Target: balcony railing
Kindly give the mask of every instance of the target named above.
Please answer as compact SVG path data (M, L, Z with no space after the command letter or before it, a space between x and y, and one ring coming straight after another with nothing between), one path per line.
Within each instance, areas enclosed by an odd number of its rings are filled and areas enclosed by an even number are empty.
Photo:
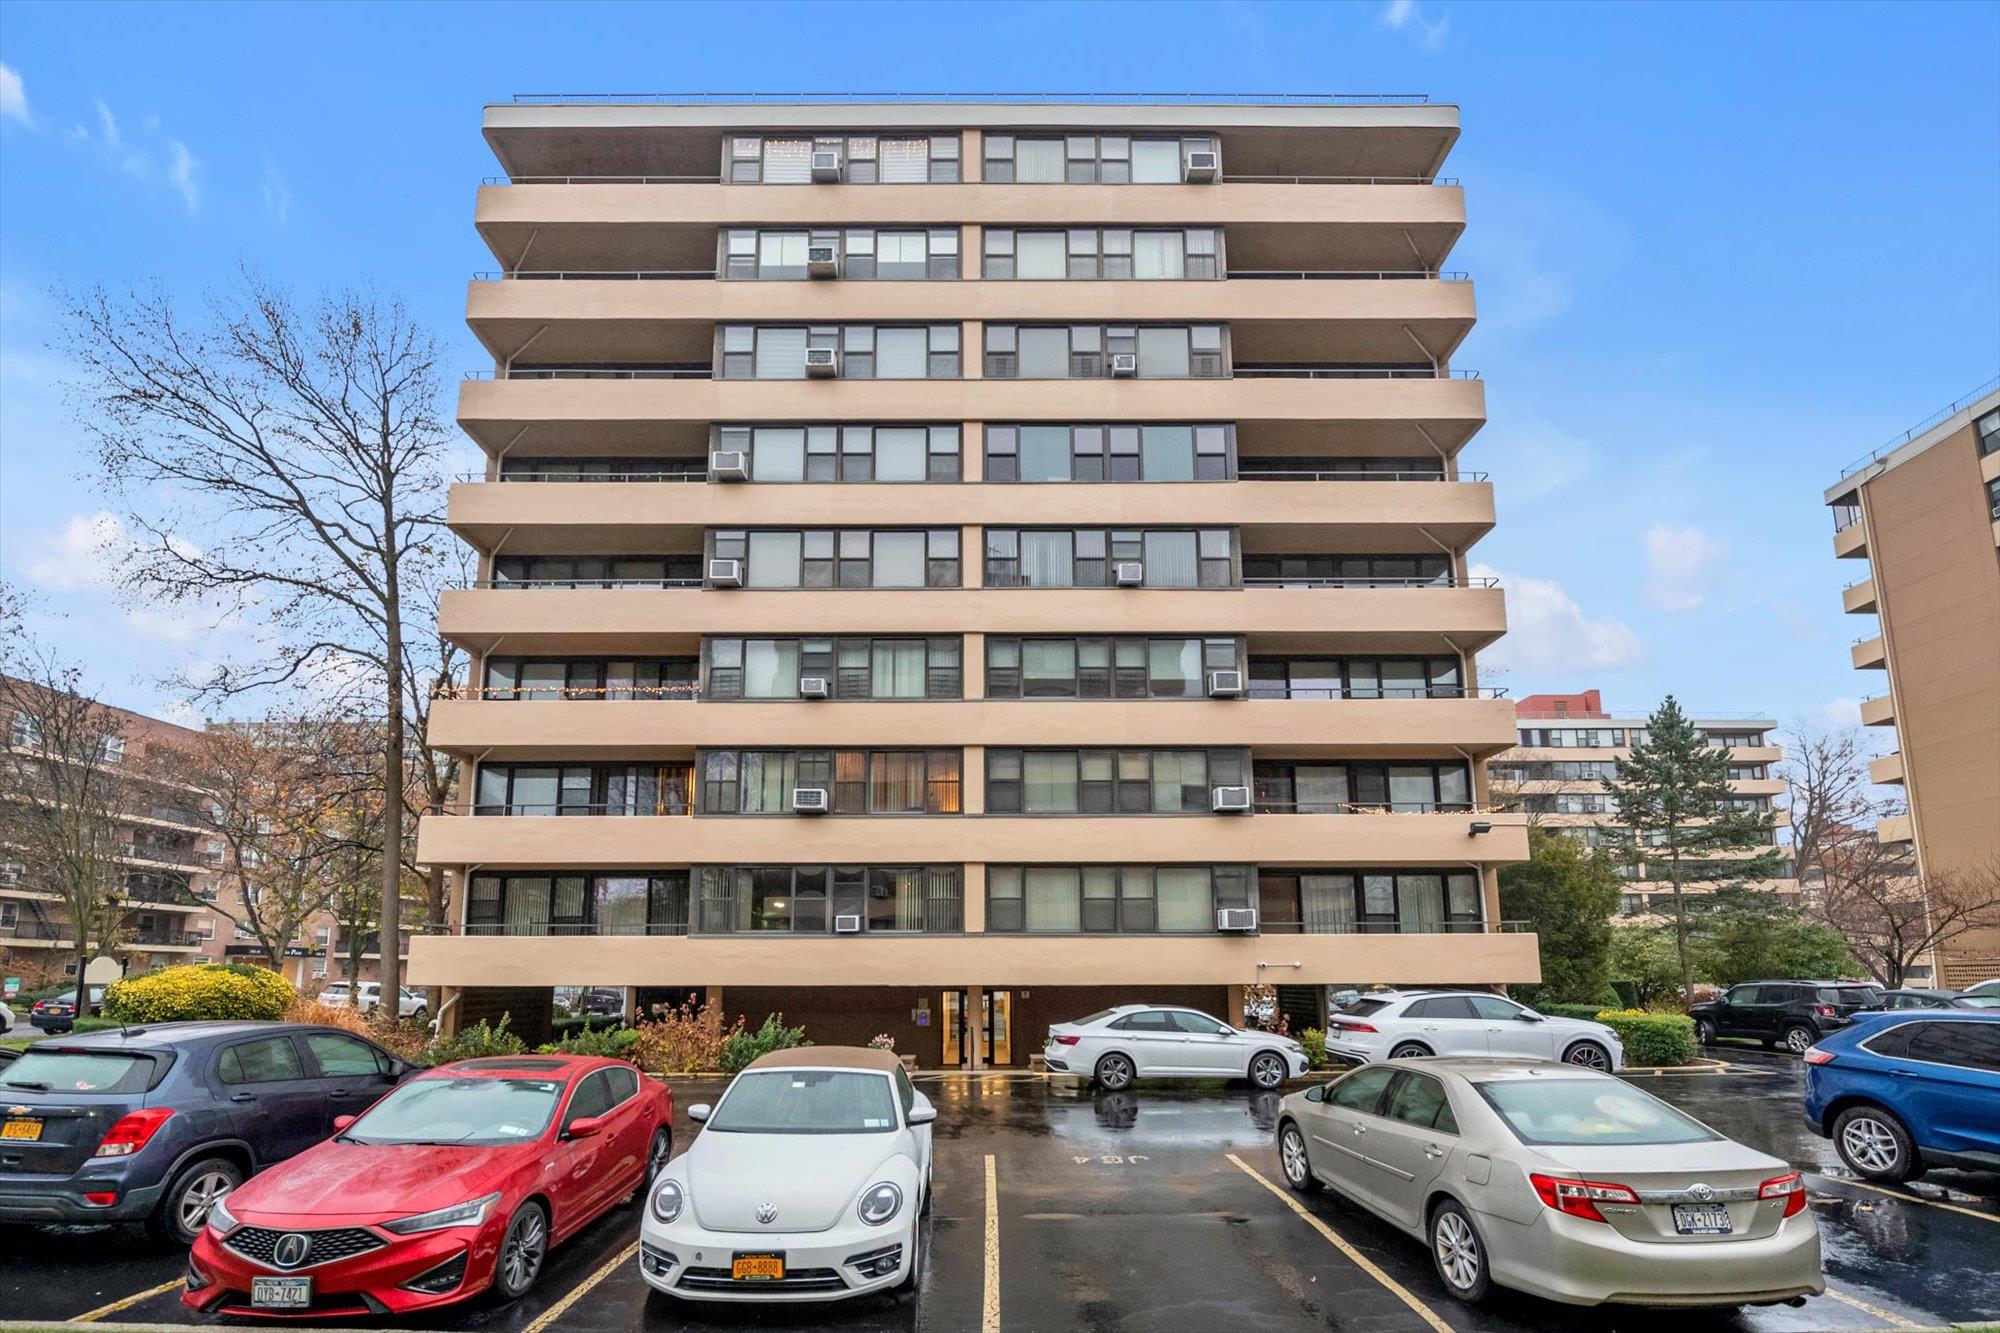
M1897 449L1923 435L2000 388L2000 376L1996 376L1912 427L1885 445L1848 465L1841 474L1842 480L1883 459Z
M1241 92L1235 93L1083 92L832 92L783 93L743 92L573 93L516 93L511 101L524 105L842 105L915 104L1032 105L1317 106L1428 105L1428 93Z
M121 943L130 947L197 947L209 938L191 932L177 931L156 931L135 934L125 937Z
M704 581L699 577L672 577L670 578L627 580L601 578L591 579L509 579L497 580L486 578L473 580L468 586L481 589L582 588L617 589L701 588Z
M1458 578L1447 575L1435 577L1413 577L1403 578L1366 576L1317 578L1311 577L1247 576L1241 581L1244 588L1308 588L1313 589L1336 588L1363 589L1394 588L1448 588L1452 587L1483 588L1499 586L1498 577Z
M499 379L520 380L599 379L626 380L657 379L713 379L712 366L634 366L600 367L579 366L575 367L515 367L500 375L492 371L474 370L465 372L465 378L473 380Z
M1261 682L1252 678L1247 696L1252 699L1309 700L1359 700L1364 701L1429 699L1504 698L1508 687L1417 686L1381 688L1366 692L1330 687L1291 686L1274 682Z
M1228 279L1273 280L1421 280L1455 282L1470 282L1469 273L1462 271L1420 270L1244 270L1230 269L1226 275Z
M487 271L475 272L471 278L476 282L527 280L582 281L712 280L719 277L713 268L707 269L674 270L579 270Z
M1468 482L1485 482L1490 478L1484 471L1461 471L1452 477L1440 471L1390 471L1344 468L1314 469L1286 468L1246 468L1245 464L1254 464L1254 460L1239 458L1237 479L1245 481L1271 480Z
M1341 815L1486 814L1498 813L1498 807L1478 807L1471 803L1398 801L1378 802L1345 802L1285 800L1257 796L1253 802L1253 812L1260 814Z
M1333 365L1239 366L1232 371L1234 378L1374 379L1439 379L1476 380L1480 378L1480 372L1468 370L1443 370L1431 367L1381 366L1356 365L1346 366Z
M487 186L534 185L647 185L670 184L733 184L714 173L697 175L673 174L650 175L644 174L603 175L579 174L538 175L497 175L482 177L481 184ZM1382 176L1283 174L1242 174L1228 173L1222 179L1234 183L1286 184L1380 185L1458 187L1459 178L1444 176ZM978 185L990 182L955 181L947 183Z
M576 472L541 474L520 474L489 477L483 472L469 472L457 475L452 479L458 483L507 484L626 482L705 483L709 478L705 469L689 472L671 472L660 470L601 472L586 473Z
M695 701L700 699L700 686L693 682L676 682L649 686L629 685L606 687L532 686L475 686L467 684L442 684L433 691L433 699L525 701L576 700L600 701L659 700Z

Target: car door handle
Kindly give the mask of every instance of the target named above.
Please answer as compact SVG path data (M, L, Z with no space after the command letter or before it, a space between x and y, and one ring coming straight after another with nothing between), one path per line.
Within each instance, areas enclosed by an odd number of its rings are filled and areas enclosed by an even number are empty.
M1354 1133L1358 1135L1365 1134L1368 1128L1363 1124L1357 1122L1353 1126Z
M329 1098L334 1099L345 1099L351 1095L349 1091L344 1089L333 1089L328 1094Z
M244 1092L240 1092L232 1095L231 1102L244 1103L254 1102L258 1099L256 1094Z
M1435 1144L1429 1144L1424 1146L1424 1151L1427 1157L1434 1159L1444 1156L1446 1150Z

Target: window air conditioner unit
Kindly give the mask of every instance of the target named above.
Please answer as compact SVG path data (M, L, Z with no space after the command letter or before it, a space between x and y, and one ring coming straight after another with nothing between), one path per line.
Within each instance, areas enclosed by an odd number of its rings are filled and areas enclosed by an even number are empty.
M1184 170L1184 180L1189 183L1215 183L1219 170L1218 154L1211 150L1195 150L1187 153Z
M1137 357L1136 353L1116 353L1109 356L1110 376L1117 378L1137 377Z
M800 679L799 688L799 697L807 699L825 699L830 697L830 686L827 678L815 676L807 676Z
M834 918L834 933L862 933L862 917L858 914L837 914Z
M742 562L737 559L710 559L707 568L709 586L716 588L740 588L742 584Z
M838 373L835 348L808 348L805 354L805 370L808 378L830 378L837 377Z
M809 276L815 278L836 278L840 276L839 253L838 247L832 243L808 245L807 254L807 265Z
M1206 681L1206 694L1212 698L1233 698L1242 696L1244 689L1243 673L1239 670L1222 669L1208 671Z
M837 149L817 149L811 152L810 165L811 179L816 183L838 183L841 179L841 155Z
M1217 927L1218 932L1253 933L1258 930L1258 911L1254 908L1224 908L1217 911Z
M826 788L795 788L792 793L794 812L798 814L826 814L829 809L829 795Z
M1117 587L1138 587L1144 585L1144 566L1142 562L1134 561L1116 562L1114 569L1114 580Z
M709 457L709 478L714 481L748 481L748 455L741 451L712 451Z
M1216 786L1211 789L1212 809L1214 813L1248 813L1251 808L1251 792L1248 786Z

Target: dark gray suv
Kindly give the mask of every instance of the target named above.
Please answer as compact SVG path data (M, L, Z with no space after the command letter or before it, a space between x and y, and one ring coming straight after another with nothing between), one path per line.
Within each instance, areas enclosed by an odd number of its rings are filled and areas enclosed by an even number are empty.
M329 1137L335 1116L357 1114L410 1073L412 1067L362 1037L334 1028L270 1022L165 1023L42 1041L0 1068L0 1223L94 1224L143 1221L161 1238L191 1244L215 1200L250 1176Z

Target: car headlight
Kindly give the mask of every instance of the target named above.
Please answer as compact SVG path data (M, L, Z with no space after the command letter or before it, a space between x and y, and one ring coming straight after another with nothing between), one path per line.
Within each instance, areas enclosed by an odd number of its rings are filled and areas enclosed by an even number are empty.
M893 1183L882 1182L871 1186L862 1194L858 1207L858 1215L863 1222L872 1225L882 1225L894 1218L900 1209L903 1199L901 1190Z
M649 1205L653 1218L662 1223L671 1223L676 1220L683 1210L686 1200L685 1190L676 1180L667 1179L662 1181L653 1194Z
M223 1198L218 1198L211 1203L207 1217L207 1226L219 1236L226 1236L238 1227L239 1222L229 1210Z
M381 1229L400 1235L408 1235L460 1227L477 1227L485 1222L494 1204L502 1197L498 1191L484 1197L429 1212L381 1223Z

